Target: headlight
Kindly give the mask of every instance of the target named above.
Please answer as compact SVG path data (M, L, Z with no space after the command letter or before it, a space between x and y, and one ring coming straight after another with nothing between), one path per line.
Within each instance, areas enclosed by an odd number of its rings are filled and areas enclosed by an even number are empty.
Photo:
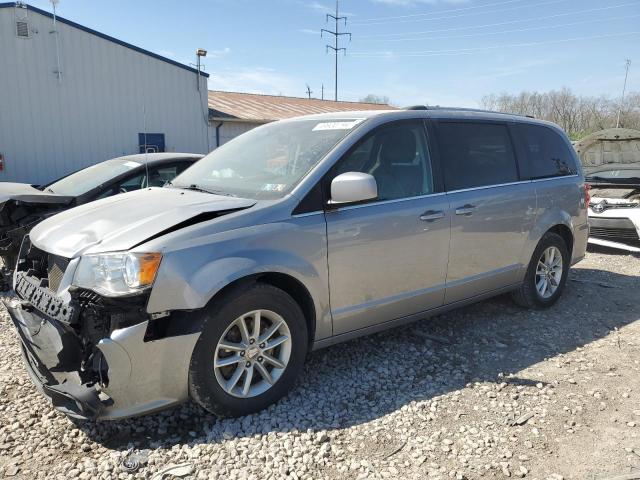
M82 256L74 276L73 284L79 287L93 290L106 296L114 296L134 293L151 285L155 278L162 257L160 253L139 253L117 252L112 253L89 255Z

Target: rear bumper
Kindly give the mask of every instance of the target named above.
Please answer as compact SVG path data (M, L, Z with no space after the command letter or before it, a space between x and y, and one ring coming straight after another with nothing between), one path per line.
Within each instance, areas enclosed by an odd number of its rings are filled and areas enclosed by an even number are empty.
M27 308L19 301L3 301L20 337L25 365L34 384L43 395L48 398L55 408L72 417L82 419L118 419L158 411L188 399L188 372L191 355L199 333L191 333L144 342L148 321L133 326L115 330L107 337L99 341L97 347L102 354L105 363L103 384L81 381L84 373L81 369L81 346L78 337L62 323L44 316L35 310Z

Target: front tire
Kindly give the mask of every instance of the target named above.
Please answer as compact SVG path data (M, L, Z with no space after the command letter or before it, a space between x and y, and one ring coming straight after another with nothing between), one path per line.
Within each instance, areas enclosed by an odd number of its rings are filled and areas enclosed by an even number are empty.
M208 307L202 333L196 344L190 365L189 388L191 397L205 409L219 416L234 417L257 412L276 402L290 390L303 366L308 342L306 322L300 306L283 290L266 284L254 283L241 290L237 289L227 294Z
M563 238L558 234L551 232L547 232L540 241L534 252L526 273L523 283L512 295L513 300L519 305L527 308L542 309L550 307L559 299L565 286L570 265L570 254Z

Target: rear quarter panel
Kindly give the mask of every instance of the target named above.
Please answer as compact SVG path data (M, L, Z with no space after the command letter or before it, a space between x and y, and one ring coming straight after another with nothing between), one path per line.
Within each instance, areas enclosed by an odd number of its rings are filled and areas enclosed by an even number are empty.
M537 200L535 223L524 248L522 262L524 266L520 276L523 278L534 251L541 238L548 230L557 225L564 225L570 229L573 235L572 258L572 263L579 261L585 255L588 233L587 210L584 198L584 182L581 175L573 175L571 176L537 180L532 182L535 187Z

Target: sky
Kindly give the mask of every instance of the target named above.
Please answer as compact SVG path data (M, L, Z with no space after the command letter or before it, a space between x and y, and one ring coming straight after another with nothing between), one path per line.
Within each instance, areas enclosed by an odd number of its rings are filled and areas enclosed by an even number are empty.
M477 107L483 95L502 92L545 91L569 87L577 94L619 96L623 86L626 58L632 59L627 89L640 92L640 0L340 0L340 16L347 16L346 25L341 20L340 31L352 33L352 38L341 36L339 45L347 48L346 55L340 51L338 96L340 100L358 100L369 94L389 97L392 103L401 106L419 104ZM196 48L208 49L208 56L204 61L211 89L306 97L306 84L310 86L314 97L320 98L323 83L325 98L334 98L334 56L324 45L333 42L333 36L320 34L320 28L335 30L335 22L326 23L326 13L335 13L335 2L331 0L304 1L300 0L60 0L56 10L60 16L185 64L194 64ZM29 0L30 4L51 11L49 0Z

